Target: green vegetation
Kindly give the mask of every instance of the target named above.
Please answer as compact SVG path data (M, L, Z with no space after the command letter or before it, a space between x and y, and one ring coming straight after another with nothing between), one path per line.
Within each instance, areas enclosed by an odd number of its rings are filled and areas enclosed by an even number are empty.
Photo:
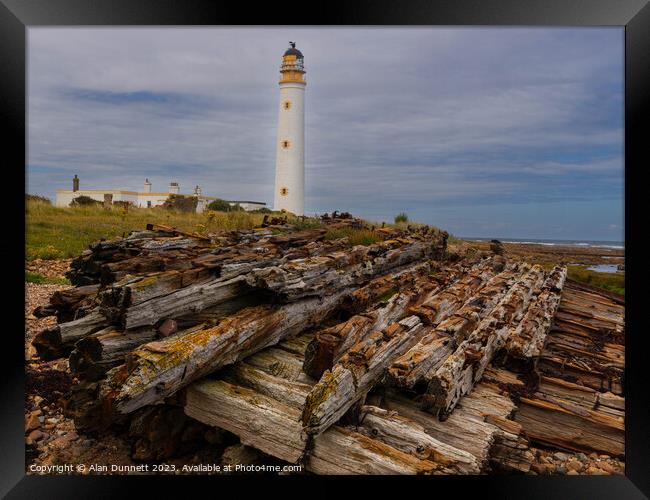
M402 212L395 216L394 221L397 224L401 223L405 223L409 221L408 216L406 213Z
M207 233L219 230L252 229L262 223L263 215L244 212L231 212L227 213L207 211L202 214L188 213L157 207L149 209L129 207L128 211L121 208L105 209L101 206L81 206L66 208L61 208L39 201L31 200L26 203L26 260L40 259L56 259L76 257L93 242L102 239L111 239L125 235L134 230L144 230L148 223L169 225L181 230Z
M26 192L25 196L25 200L26 202L33 201L39 201L47 204L51 204L51 200L48 198L42 196L27 194Z
M73 199L71 203L72 206L96 206L103 205L103 203L85 195L81 195Z
M53 284L70 285L69 279L61 278L56 278L44 276L40 274L27 271L25 273L25 283L48 284Z
M196 197L177 194L170 194L163 204L163 208L168 209L189 213L195 213L197 208L198 200Z
M568 266L568 278L599 288L623 295L625 295L625 278L624 273L604 273L587 270L586 266Z
M231 205L228 201L221 199L216 199L209 204L207 208L214 211L229 212L243 211L239 204Z
M223 211L207 210L203 213L185 212L171 208L156 207L152 208L120 207L114 206L110 209L106 209L101 205L81 205L63 208L53 206L48 202L29 198L26 204L26 260L72 258L77 256L92 243L104 239L108 240L124 236L135 230L144 230L148 223L168 225L184 231L208 234L224 230L234 230L249 229L260 226L267 211L246 212L242 210L234 211ZM369 229L331 228L326 232L325 239L330 240L348 238L350 245L368 245L384 240L384 236ZM300 230L314 229L324 227L320 217L297 217L291 214L268 211L273 215L286 216L288 222ZM282 231L277 229L273 231L279 234Z
M341 229L329 229L324 238L327 240L333 240L343 238L348 238L350 245L369 245L382 240L383 238L369 229L339 228Z

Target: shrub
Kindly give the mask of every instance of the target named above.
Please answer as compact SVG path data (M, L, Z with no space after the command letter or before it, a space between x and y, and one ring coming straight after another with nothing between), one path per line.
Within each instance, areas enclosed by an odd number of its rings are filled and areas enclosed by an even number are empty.
M222 199L216 199L210 203L207 208L214 211L228 212L235 211L240 211L244 210L238 204L232 205L227 201Z
M27 194L26 192L25 196L26 202L32 201L44 203L51 205L51 200L48 198L42 196Z
M166 201L163 203L163 207L169 209L173 209L178 210L184 212L196 212L198 202L198 198L193 196L187 196L174 194L170 194Z
M270 209L266 207L263 207L263 208L252 210L251 213L268 214L272 213L274 212Z
M395 216L394 221L396 224L401 223L405 223L409 221L407 214L403 212L401 212Z
M125 201L117 200L119 201L114 201L112 204L117 207L134 207L135 205L133 202L129 201Z
M103 203L85 195L81 195L73 199L69 206L86 206L103 205Z

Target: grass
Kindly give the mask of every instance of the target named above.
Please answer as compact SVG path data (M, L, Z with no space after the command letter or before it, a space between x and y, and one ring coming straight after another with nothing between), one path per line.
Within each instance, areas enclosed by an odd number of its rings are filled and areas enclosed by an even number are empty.
M108 240L123 236L134 230L144 230L148 223L169 225L181 230L207 234L223 230L253 229L261 224L265 214L245 212L225 212L207 211L201 214L176 211L157 207L151 209L130 207L128 211L115 207L109 211L100 206L56 207L44 201L36 199L28 199L26 205L26 260L43 259L49 260L76 257L93 242L103 239ZM330 240L347 237L351 245L368 245L382 240L383 237L367 229L329 229L324 238ZM323 227L320 218L306 218L302 219L288 215L289 222L301 230Z
M586 266L568 266L568 278L599 288L623 295L625 295L625 278L624 273L604 273L587 270Z
M343 238L348 238L349 242L352 246L359 245L369 245L377 242L383 239L380 235L370 230L366 229L340 228L342 229L330 229L325 235L325 240L333 240Z
M25 273L25 283L46 284L51 284L70 285L69 279L61 278L56 278L44 276L40 274L27 271Z
M26 260L40 259L56 259L76 257L91 243L103 239L111 239L125 235L134 230L144 230L147 223L170 225L181 230L207 233L219 230L250 229L262 223L264 215L244 212L209 212L201 214L180 212L161 208L146 209L130 208L128 212L118 208L107 210L102 207L84 207L64 208L56 207L37 200L29 200L26 205Z
M397 224L401 223L405 223L409 221L409 219L406 213L402 212L395 216L394 221Z

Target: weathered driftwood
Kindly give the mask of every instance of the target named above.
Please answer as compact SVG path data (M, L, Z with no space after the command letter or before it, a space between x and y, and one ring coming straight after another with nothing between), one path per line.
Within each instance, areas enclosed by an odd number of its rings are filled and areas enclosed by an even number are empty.
M595 291L587 291L577 288L568 279L563 290L561 301L550 331L547 335L545 345L537 361L537 368L541 373L552 377L566 379L600 391L610 391L618 395L623 394L623 378L625 366L624 325L624 308L608 297Z
M460 276L472 269L481 272L487 266L484 261L475 266L468 268L462 265L451 266L432 273L428 276L420 277L412 282L407 290L392 296L385 305L381 304L373 309L357 315L344 322L317 332L305 354L305 362L303 368L306 373L317 379L321 377L325 370L330 369L350 347L359 342L372 331L384 329L391 322L398 321L419 308L422 301L431 305L438 294L450 287L450 292L445 295L444 301L446 305L445 310L440 312L436 321L442 320L453 311L453 306L448 303L449 295L459 293L455 290L455 283ZM463 283L458 286L465 287L467 283Z
M430 380L423 403L430 412L444 418L451 413L461 397L470 392L497 351L503 344L513 321L522 316L526 310L536 288L540 286L544 277L544 270L539 266L534 266L522 279L515 283L497 306L457 348L441 365Z
M561 294L567 271L566 267L556 266L546 279L540 293L530 307L516 328L508 334L504 348L507 356L517 363L525 362L529 364L531 360L536 359L540 355L548 332L560 302Z
M368 309L379 301L389 298L400 291L410 288L420 278L430 273L440 274L441 271L437 267L433 268L431 262L426 261L414 264L410 264L402 268L396 270L390 274L376 278L363 287L351 294L349 298L344 301L342 308L351 314L357 314Z
M300 410L250 388L234 385L221 380L202 380L191 385L186 392L185 412L190 416L204 423L225 429L237 435L244 444L254 447L268 454L292 463L303 461L308 471L320 474L413 474L431 472L442 466L398 450L381 442L349 429L335 426L313 440L308 456L308 437L301 431Z
M495 434L495 438L489 453L491 467L499 471L508 472L528 472L535 461L535 455L531 452L528 440L523 434L522 426L518 423L503 417L488 415L485 421L498 427L499 431Z
M251 389L297 409L302 410L307 396L311 390L313 385L306 381L302 382L285 378L255 367L245 362L241 362L226 370L222 376L222 380ZM277 374L277 367L275 371Z
M415 304L425 296L436 293L446 285L439 280L434 280L423 277L414 283L410 291L395 294L384 304L380 304L370 311L356 315L344 322L318 331L308 346L305 355L303 371L318 380L326 370L331 368L351 347L361 341L372 332L383 330L391 323L403 319L408 313L409 307Z
M339 306L345 291L322 298L313 298L281 306L266 305L247 309L226 318L215 327L182 332L160 341L146 344L132 352L127 358L125 365L116 368L109 372L103 391L104 403L111 411L124 414L129 413L142 406L160 401L195 380L221 367L232 363L279 341L285 337L294 335L321 322Z
M309 334L284 340L275 347L266 349L220 373L221 381L205 380L194 383L187 390L185 412L203 422L224 428L238 435L243 442L251 444L273 456L290 461L302 460L307 470L320 474L359 474L478 473L478 463L474 456L440 442L424 433L421 426L392 412L366 406L363 414L373 413L372 417L364 416L361 425L355 429L334 425L309 443L297 419L287 418L304 405L306 394L313 385L314 381L296 382L301 375L286 366L293 366L294 357L300 363L300 357L309 340Z
M191 385L186 392L185 410L186 414L204 423L230 431L237 435L242 443L292 463L298 462L305 450L308 436L303 432L300 420L300 410L263 395L254 390L231 384L222 380L204 380Z
M142 344L155 340L158 334L155 328L147 327L138 331L125 332L118 330L113 327L109 327L87 336L78 341L69 358L69 365L72 373L89 380L99 380L110 369L122 363L127 354Z
M210 241L210 238L204 235L198 233L192 232L186 232L170 226L159 224L147 224L146 228L148 232L149 231L163 232L168 233L172 233L175 235L186 236L188 237L206 241Z
M523 396L519 398L519 410L514 417L532 441L546 445L574 451L603 453L612 456L623 457L625 452L624 419L624 399L611 393L603 393L559 379L543 377L538 389L532 396Z
M328 255L298 259L276 266L271 266L253 270L245 276L250 287L274 292L286 300L297 300L303 297L333 292L348 287L366 282L373 278L410 263L427 259L432 255L434 248L430 241L402 240L388 240L368 246L356 246L347 251L335 252Z
M414 389L417 385L428 382L444 360L452 353L455 348L499 302L528 266L515 264L490 279L479 291L476 295L469 297L461 307L458 303L456 309L448 310L448 314L440 317L445 321L433 326L419 342L403 355L396 359L388 371L389 380L391 384L401 388ZM463 292L462 297L467 297Z
M110 322L100 313L95 311L87 315L76 320L60 324L42 331L34 339L32 343L41 359L48 360L59 358L69 353L77 341L86 336L109 326Z
M197 313L225 302L234 300L247 292L248 288L243 277L236 277L231 279L218 278L213 280L188 286L172 293L143 302L127 309L119 319L125 329L131 329L143 326L154 325L163 319L180 317L192 312ZM102 313L113 318L113 312L102 307Z
M423 460L428 460L443 465L442 470L447 474L478 474L481 470L480 464L476 457L467 452L442 442L428 434L423 426L394 412L373 406L365 406L361 408L361 423L357 430L363 434L381 441L399 450L404 451Z
M392 389L388 390L382 404L383 408L396 412L401 416L421 426L428 435L441 442L474 456L482 472L488 471L491 462L501 464L505 462L508 450L499 448L498 443L517 441L517 454L521 454L525 444L519 441L520 436L516 434L522 431L519 427L512 428L506 433L503 428L505 424L516 424L508 419L516 407L507 393L495 385L489 383L481 382L462 402L446 421L442 421L421 409L418 404Z
M172 234L147 231L141 232L132 232L128 237L109 241L101 241L93 244L78 257L72 260L69 271L65 274L73 285L79 286L96 284L100 282L102 275L102 266L139 256L143 251L143 246L148 242L156 238L167 238ZM160 261L151 264L157 266L153 270L160 270ZM141 265L146 266L148 261L143 260ZM189 245L192 240L188 240Z
M36 317L44 317L56 315L59 323L69 322L74 320L76 311L82 304L86 303L96 295L100 285L88 285L54 292L50 298L49 303L45 306L40 306L35 309L33 313Z
M457 283L444 290L440 293L434 295L417 306L412 308L411 313L418 315L425 324L430 325L436 325L456 311L469 298L484 286L495 274L491 265L491 261L488 259L483 261L473 269L459 279Z
M418 341L424 324L415 316L410 316L400 321L392 324L380 331L374 332L350 349L333 368L331 372L326 372L307 397L302 419L305 430L308 434L318 435L339 419L351 406L365 395L377 383L393 360Z

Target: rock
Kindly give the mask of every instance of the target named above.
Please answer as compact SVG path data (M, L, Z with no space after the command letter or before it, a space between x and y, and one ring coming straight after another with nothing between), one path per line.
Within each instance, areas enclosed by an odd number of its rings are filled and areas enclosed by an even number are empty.
M41 440L44 436L43 432L37 429L30 432L26 439L26 443L27 445L31 445L37 441Z
M69 439L68 441L65 437L58 437L51 442L50 445L51 446L58 449L62 449L67 447L69 443Z
M31 412L27 418L25 425L25 429L26 433L36 429L40 427L41 422L39 420L40 410L36 410L38 411Z
M565 474L567 473L567 469L566 467L562 465L558 465L556 468L556 472L560 474Z
M64 437L70 441L74 441L78 439L79 437L77 433L73 431L69 431Z
M617 471L614 466L607 462L601 462L603 463L599 463L597 467L602 470L610 474L613 474L617 472Z
M566 454L561 452L557 452L553 454L553 457L558 460L564 461L568 460L569 456Z
M46 421L47 424L55 425L59 422L58 421L56 418L50 417L51 418L47 418Z
M535 471L538 474L543 475L548 474L554 471L554 466L547 464L531 464L531 469Z
M576 456L580 461L584 462L588 461L588 457L583 453L577 453Z
M570 470L572 469L568 470L567 475L579 475L578 471L574 470Z
M588 475L606 475L607 473L598 468L594 466L589 466L586 471Z
M583 467L582 463L581 463L577 460L573 459L566 463L566 467L570 473L571 470L579 472Z

